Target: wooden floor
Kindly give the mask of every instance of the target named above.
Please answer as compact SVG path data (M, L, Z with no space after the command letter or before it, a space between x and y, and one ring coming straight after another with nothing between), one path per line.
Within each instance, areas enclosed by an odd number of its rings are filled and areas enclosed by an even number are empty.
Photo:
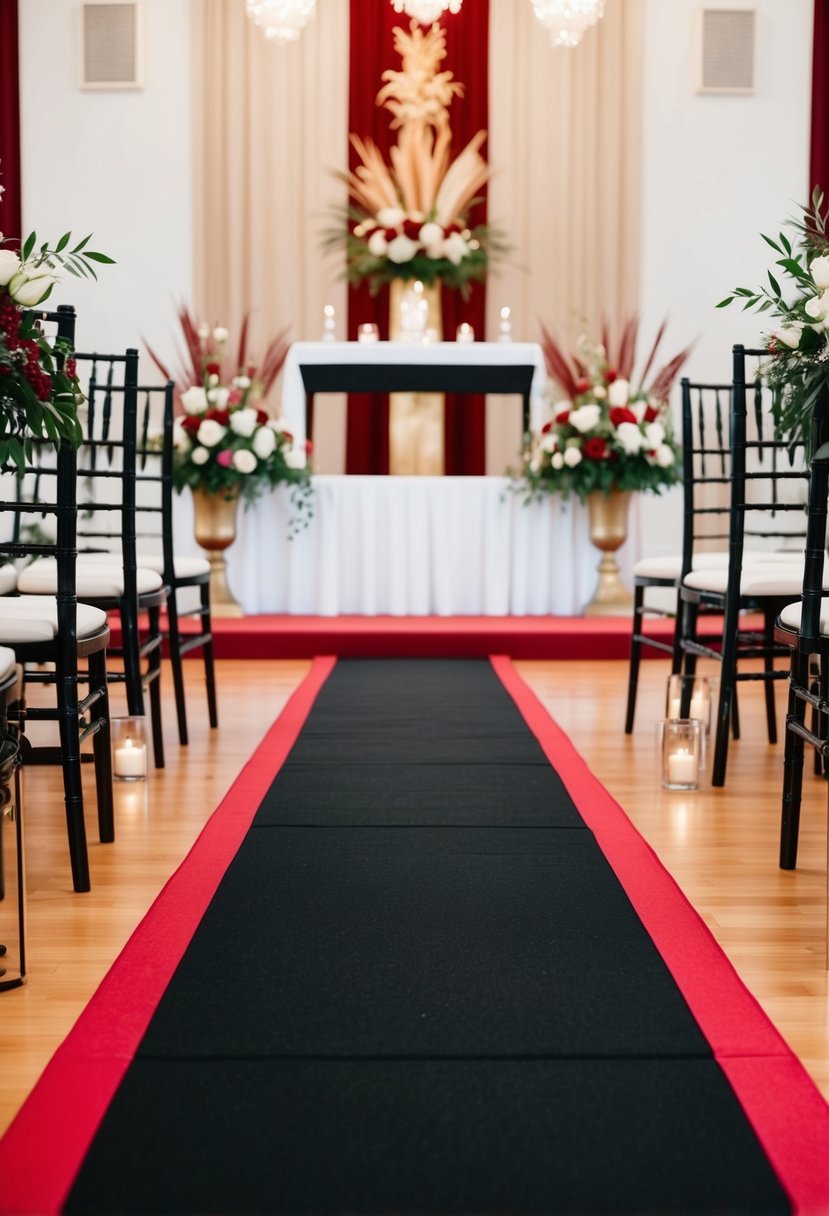
M766 743L758 691L749 685L741 701L743 738L732 746L727 788L684 794L662 791L657 778L654 726L664 703L664 664L645 663L637 729L631 738L622 733L626 663L525 662L516 665L649 841L715 935L754 994L829 1098L829 1010L825 948L826 886L826 783L808 776L799 870L783 874L776 864L782 750ZM177 747L169 692L166 707L167 767L142 786L117 787L117 842L91 845L92 893L80 895L71 892L58 770L38 767L27 772L26 803L29 904L29 977L26 987L0 994L0 1053L3 1081L0 1091L0 1131L4 1130L119 950L307 669L306 661L226 661L219 664L221 724L217 733L208 731L200 683L200 664L188 662L191 743L185 750ZM9 901L0 902L0 942L8 932ZM90 796L89 833L95 842L94 798Z

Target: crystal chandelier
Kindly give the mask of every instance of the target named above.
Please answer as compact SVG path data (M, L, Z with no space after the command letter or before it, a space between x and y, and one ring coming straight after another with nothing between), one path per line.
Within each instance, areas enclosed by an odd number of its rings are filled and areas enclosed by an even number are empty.
M267 39L282 42L292 42L298 39L302 30L314 14L315 0L246 0L246 12L257 27L261 29Z
M392 5L396 13L404 13L424 25L430 25L437 21L444 12L456 14L461 10L462 0L392 0Z
M550 34L552 45L573 48L579 43L585 31L600 20L604 12L604 0L532 0L535 15Z

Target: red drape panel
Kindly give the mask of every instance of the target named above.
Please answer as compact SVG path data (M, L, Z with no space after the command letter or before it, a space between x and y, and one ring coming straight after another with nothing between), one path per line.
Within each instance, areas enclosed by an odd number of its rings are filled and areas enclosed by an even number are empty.
M22 225L21 214L18 46L18 0L0 0L0 183L4 188L0 206L0 231L7 237L20 238Z
M829 198L829 0L815 0L814 13L814 32L810 166L810 189L818 184Z
M384 69L400 67L400 58L394 50L393 28L407 23L407 18L394 12L390 0L350 0L350 26L349 132L371 137L385 155L397 137L390 129L391 114L374 103ZM454 99L450 111L454 155L488 122L488 50L489 0L468 0L459 14L444 17L447 56L442 65L464 86L464 97ZM388 404L383 399L352 395L349 402L345 467L349 473L388 473ZM447 474L481 474L485 469L484 406L482 398L446 398L445 465ZM442 304L445 336L452 339L461 320L470 321L480 339L484 336L485 312L485 285L474 284L471 297L465 302L457 292L443 290ZM373 298L364 285L349 291L348 337L354 341L359 323L376 320L383 338L388 337L388 290ZM486 222L485 199L471 217L473 223ZM356 159L352 150L349 159L353 169Z

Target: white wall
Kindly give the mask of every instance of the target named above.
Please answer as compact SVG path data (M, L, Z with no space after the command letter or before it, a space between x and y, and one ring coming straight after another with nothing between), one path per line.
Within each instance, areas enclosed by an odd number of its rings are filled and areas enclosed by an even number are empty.
M168 352L177 302L192 299L192 204L190 0L144 0L145 72L143 90L89 91L81 90L81 0L22 0L19 6L20 33L23 227L55 242L69 228L78 238L93 231L91 246L116 258L116 267L101 267L97 284L64 277L48 304L73 303L78 311L77 347L113 352L140 345L143 336L160 352Z
M764 319L732 307L718 312L715 307L736 285L761 285L774 256L759 234L778 232L783 221L807 201L812 187L808 181L813 0L754 0L733 4L725 0L706 0L705 7L753 7L756 12L756 92L749 96L703 95L696 92L697 20L703 0L646 0L643 155L641 296L643 337L655 332L664 315L671 321L663 352L670 356L695 339L696 345L683 373L696 380L730 381L730 349L735 342L758 345ZM646 554L675 550L682 530L679 490L668 498L652 500L660 509L643 511L643 543Z
M750 97L702 96L695 92L695 23L703 0L646 0L642 193L643 207L641 286L643 342L667 313L670 319L665 354L698 339L686 371L694 378L729 379L729 350L735 340L755 344L761 328L756 317L713 307L734 285L760 283L769 262L759 232L772 231L807 198L812 0L751 0L757 15L757 91ZM176 303L193 300L190 26L190 0L144 0L147 41L145 88L137 92L84 92L78 89L80 0L22 0L20 11L24 226L56 239L66 228L95 234L95 244L118 260L117 267L102 269L98 285L63 283L52 301L75 303L79 311L79 344L118 349L146 338L161 352L170 352ZM679 495L675 491L666 499L650 499L642 514L645 552L675 549L680 529ZM707 6L734 7L730 0L706 0Z

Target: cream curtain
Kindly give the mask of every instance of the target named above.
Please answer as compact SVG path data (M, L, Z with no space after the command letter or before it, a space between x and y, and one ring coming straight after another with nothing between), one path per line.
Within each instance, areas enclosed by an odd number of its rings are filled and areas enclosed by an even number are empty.
M339 337L345 338L346 288L340 276L343 262L321 253L322 234L331 224L332 211L345 205L345 192L331 170L344 170L347 156L348 10L347 0L318 0L316 13L296 44L270 44L246 16L244 0L193 0L195 119L194 142L196 307L201 317L226 324L235 335L245 313L250 310L254 350L287 325L293 340L321 338L324 305L334 305ZM315 464L323 472L343 468L345 444L344 402L326 398L318 403ZM278 410L278 384L269 408Z
M490 112L488 158L496 170L489 191L489 217L504 229L513 248L496 275L489 275L487 333L497 335L501 307L509 305L514 336L537 341L542 322L570 341L584 328L596 335L604 318L613 325L638 307L641 80L643 57L643 0L606 0L605 15L574 50L553 48L534 15L530 0L490 0ZM487 407L487 472L499 474L520 448L520 423L496 398Z
M533 13L530 0L490 0L490 132L487 155L495 170L489 197L489 219L503 229L512 251L488 284L488 337L496 337L501 307L509 305L515 339L536 340L541 320L569 338L586 325L594 333L605 316L612 323L637 308L643 0L607 0L605 16L574 51L553 49ZM319 338L324 304L335 306L340 336L344 336L346 297L337 261L321 253L321 234L332 209L346 200L330 170L345 168L347 154L348 0L317 0L317 13L295 45L270 45L245 17L243 0L193 0L195 84L196 307L206 318L236 327L247 309L259 342L287 324L296 339ZM490 399L487 417L487 471L499 475L515 458L520 446L519 412ZM318 471L341 472L344 461L344 412L341 402L320 401L316 431Z

